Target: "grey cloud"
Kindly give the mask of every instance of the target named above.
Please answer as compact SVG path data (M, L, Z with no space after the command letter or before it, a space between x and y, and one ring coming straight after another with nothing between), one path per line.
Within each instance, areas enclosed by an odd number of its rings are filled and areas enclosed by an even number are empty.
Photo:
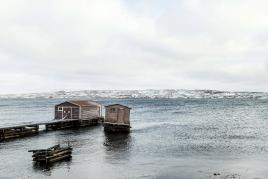
M268 5L266 1L261 0L256 3L249 1L217 1L209 0L201 1L197 0L163 1L129 1L117 0L113 1L99 0L79 0L75 2L71 0L37 1L27 0L23 3L18 0L0 2L0 62L1 66L0 75L0 93L47 91L65 89L69 90L90 89L120 89L167 88L207 88L230 90L244 90L267 91L268 87L267 70L267 52L268 46L265 40L267 35L264 31L268 28L267 11L263 7Z

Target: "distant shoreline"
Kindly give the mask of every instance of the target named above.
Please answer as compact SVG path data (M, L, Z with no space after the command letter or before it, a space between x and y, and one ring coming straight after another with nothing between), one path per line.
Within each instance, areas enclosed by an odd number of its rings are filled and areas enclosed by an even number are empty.
M85 98L95 99L102 98L114 98L118 99L131 98L137 98L152 99L163 98L174 99L179 98L208 99L213 98L211 99L226 98L249 98L260 99L258 98L264 99L268 98L268 92L233 92L229 91L209 90L189 90L177 89L179 90L171 89L165 89L161 90L153 89L149 89L147 90L92 90L70 91L57 91L53 92L35 93L11 94L4 94L0 95L0 98L7 98L11 99L16 98L70 98L80 98L78 99Z

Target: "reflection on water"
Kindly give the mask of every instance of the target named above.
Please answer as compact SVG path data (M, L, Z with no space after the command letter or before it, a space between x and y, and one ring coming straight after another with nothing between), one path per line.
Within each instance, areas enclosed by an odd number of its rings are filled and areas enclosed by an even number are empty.
M54 163L48 164L33 162L33 168L34 172L40 173L40 172L46 175L47 176L51 176L52 173L54 169L61 168L59 167L65 166L69 171L71 167L71 164L72 158L67 158L69 159L65 159L61 161Z
M105 146L106 157L107 161L113 160L115 159L122 160L120 159L124 160L128 159L130 156L131 144L132 146L131 134L129 133L109 133L105 132L105 140L103 145Z

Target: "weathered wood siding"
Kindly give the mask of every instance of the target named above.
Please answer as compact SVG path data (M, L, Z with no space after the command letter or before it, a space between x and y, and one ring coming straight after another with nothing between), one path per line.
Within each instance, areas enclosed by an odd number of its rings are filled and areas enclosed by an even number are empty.
M55 107L55 119L62 119L62 112L64 111L58 111L58 107L56 105Z
M93 118L100 117L100 114L101 106L89 106L85 107L81 107L81 119L88 119Z
M117 115L118 107L117 109L114 105L113 107L106 107L105 112L105 118L104 122L118 123L117 122ZM113 112L109 111L112 109L110 108L115 108L115 111Z
M79 119L79 107L75 107L73 108L72 109L72 119Z
M126 108L125 107L124 114L124 123L126 124L130 124L130 109Z
M112 106L106 107L105 114L105 118L104 122L116 123L121 124L130 124L130 119L129 121L130 115L130 109L125 107L123 107L119 105L116 105Z
M66 102L59 105L56 105L55 108L55 119L62 119L63 117L63 112L65 108L65 112L66 110L67 109L71 111L71 118L74 119L79 119L79 107L73 104ZM62 111L60 111L58 109L59 107L60 109L60 107L64 109Z

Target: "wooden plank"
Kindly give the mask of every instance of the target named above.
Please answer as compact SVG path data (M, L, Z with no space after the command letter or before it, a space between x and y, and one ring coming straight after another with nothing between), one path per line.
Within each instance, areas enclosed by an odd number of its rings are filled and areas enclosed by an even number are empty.
M0 141L2 141L6 139L16 138L37 134L39 131L39 125L44 125L46 126L46 130L54 130L65 129L74 127L78 127L89 126L99 124L103 117L93 117L95 118L87 119L81 119L83 120L78 119L74 119L56 120L46 121L35 123L24 123L20 125L9 126L0 128Z
M19 125L9 126L4 127L0 127L0 130L15 129L19 129L25 127L35 127L41 125L55 124L64 123L71 122L80 121L80 119L66 119L62 120L55 120L45 121L34 123L35 122L23 123ZM97 120L104 118L102 117L91 117L93 118L86 119L82 119L82 120L86 120L99 119Z
M19 125L9 126L4 127L0 127L0 130L12 129L26 127L30 127L49 124L65 123L66 122L77 121L80 119L65 119L63 120L55 120L45 121L34 123L23 123Z
M51 162L55 162L65 159L73 157L70 155L66 155L53 159L52 159L47 162L53 163Z
M47 149L40 149L32 150L28 150L28 152L32 152L45 151L51 150L57 148L61 147L59 146L61 145L55 145Z
M58 161L68 158L71 158L72 150L72 148L70 147L60 147L60 145L56 145L47 149L33 150L29 150L29 152L33 152L33 156L32 154L33 161L38 162L48 163L52 163Z

